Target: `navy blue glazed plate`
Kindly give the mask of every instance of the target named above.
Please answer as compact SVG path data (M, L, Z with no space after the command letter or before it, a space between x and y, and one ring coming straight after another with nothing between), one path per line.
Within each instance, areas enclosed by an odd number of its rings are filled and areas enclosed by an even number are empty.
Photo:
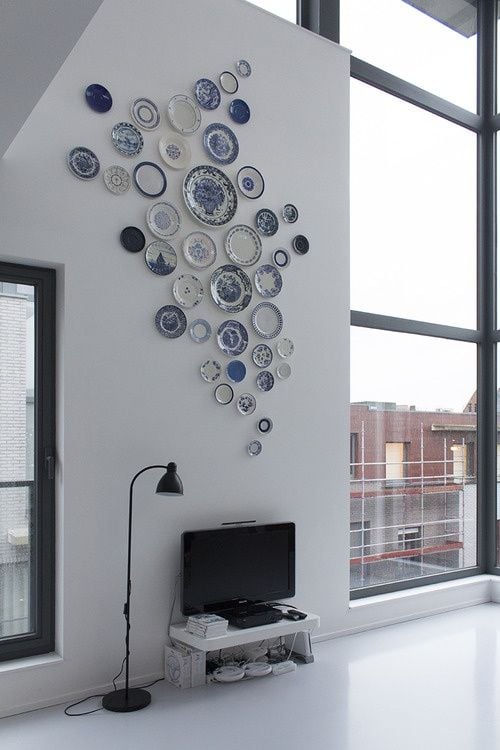
M100 113L106 113L112 108L112 98L110 92L101 84L94 83L86 87L85 94L85 98L88 105L93 111Z
M244 124L248 122L250 118L250 109L248 105L244 100L240 99L234 99L229 106L229 112L231 119L235 122L239 124Z

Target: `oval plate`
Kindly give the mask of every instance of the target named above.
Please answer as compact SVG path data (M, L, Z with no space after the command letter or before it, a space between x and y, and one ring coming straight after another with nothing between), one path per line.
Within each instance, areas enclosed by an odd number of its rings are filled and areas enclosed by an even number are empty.
M249 304L252 297L252 287L251 282L247 274L237 267L232 265L224 265L215 270L212 275L210 283L210 289L212 297L217 306L226 312L233 313L242 312Z
M147 211L146 219L148 226L153 234L161 238L170 237L177 233L180 227L181 222L179 212L173 204L165 201L153 204Z
M173 305L166 305L158 310L155 317L155 324L158 331L164 336L171 338L176 338L181 336L186 330L187 322L184 312L179 308Z
M111 136L113 145L118 152L124 156L131 157L137 156L142 150L144 145L144 140L142 134L135 125L127 122L122 122L114 125L111 132Z
M69 153L67 159L67 163L70 170L75 176L81 179L87 180L95 178L99 172L100 166L99 160L95 153L86 147L79 146L72 149Z
M94 83L86 87L85 94L86 102L91 109L99 113L106 113L112 108L112 97L109 91L101 84Z
M191 160L191 150L187 141L179 136L173 134L161 137L158 144L160 155L164 162L170 167L174 169L184 169L188 167Z
M213 123L205 129L203 136L203 145L208 155L215 161L223 165L227 165L233 163L238 156L239 150L239 144L236 136L232 130L227 126L221 123Z
M235 320L227 320L220 325L217 332L217 341L220 348L227 356L233 357L238 356L244 352L248 344L248 333L246 329L242 324Z
M281 331L283 327L283 317L277 306L269 302L262 302L256 306L252 312L251 319L255 333L263 338L270 339L276 337Z
M228 233L225 240L225 247L227 255L231 261L245 267L253 265L260 259L262 251L262 243L259 236L251 227L242 224L232 227Z
M221 226L230 222L236 213L238 201L235 188L227 176L218 168L208 165L201 165L193 168L186 176L183 185L183 195L187 208L198 221L209 226Z
M145 130L150 131L156 129L160 122L160 116L157 105L149 99L145 98L138 98L131 104L130 113L136 125Z
M142 161L134 167L133 178L134 184L139 193L148 198L155 198L159 197L165 192L167 185L167 179L165 174L161 168L155 163L147 161Z
M201 123L201 112L196 102L189 97L184 95L175 95L169 101L167 109L167 116L173 128L182 134L191 134L197 131Z

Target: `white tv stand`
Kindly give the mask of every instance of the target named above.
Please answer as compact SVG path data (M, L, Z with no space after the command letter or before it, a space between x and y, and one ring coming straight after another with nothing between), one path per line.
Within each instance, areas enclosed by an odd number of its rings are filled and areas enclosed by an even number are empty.
M285 646L291 649L293 643L293 654L298 658L306 663L311 663L315 660L312 651L310 636L313 630L320 626L320 617L310 612L305 619L296 621L285 619L278 622L251 628L242 629L232 626L228 626L227 633L221 636L210 638L202 638L186 631L184 623L172 625L169 632L170 638L174 641L195 648L204 652L215 651L232 647L281 637L285 637Z

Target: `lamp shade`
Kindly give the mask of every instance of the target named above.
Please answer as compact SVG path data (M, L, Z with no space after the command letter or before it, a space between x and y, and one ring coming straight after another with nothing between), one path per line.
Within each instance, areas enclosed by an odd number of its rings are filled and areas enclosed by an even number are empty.
M167 466L167 472L163 475L158 483L156 490L156 494L167 495L165 496L179 495L183 495L183 485L181 480L177 473L177 467L175 463L171 462Z

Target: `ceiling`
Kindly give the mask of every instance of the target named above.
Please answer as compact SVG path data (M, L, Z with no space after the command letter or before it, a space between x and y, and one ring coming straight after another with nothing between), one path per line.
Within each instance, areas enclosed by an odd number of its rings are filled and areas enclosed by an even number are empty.
M103 0L0 0L0 157L3 155L83 32Z

